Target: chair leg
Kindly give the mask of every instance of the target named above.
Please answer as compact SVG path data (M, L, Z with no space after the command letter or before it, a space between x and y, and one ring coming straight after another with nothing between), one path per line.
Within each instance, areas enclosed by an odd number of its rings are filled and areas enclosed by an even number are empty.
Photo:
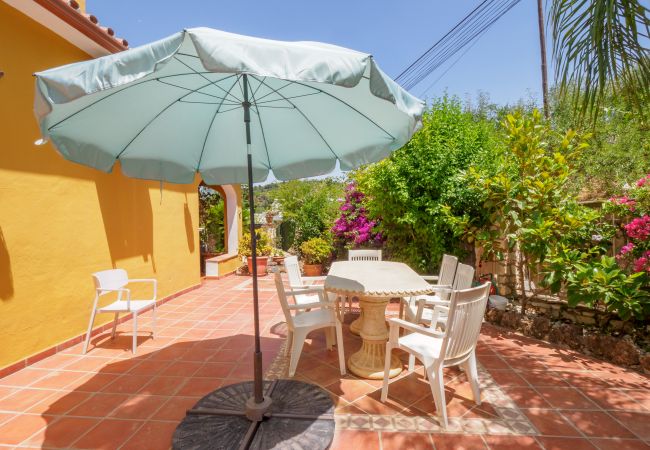
M400 300L400 305L399 309L398 318L403 319L404 319L404 300L402 297Z
M474 400L477 405L481 404L480 386L478 378L476 359L473 351L468 360L462 364L462 366L470 384L473 392Z
M83 354L86 354L88 346L90 341L92 329L94 322L94 321L96 314L96 309L93 308L93 310L91 314L87 331L86 339L84 343L83 350Z
M408 367L408 371L410 372L414 371L415 365L415 356L411 354L409 354Z
M389 340L386 344L386 349L384 371L384 375L381 393L381 401L384 402L387 400L390 368L391 360L392 346Z
M301 354L306 337L306 333L302 330L298 331L294 331L292 347L290 360L289 371L289 376L292 377L295 375L295 371Z
M442 366L443 365L435 366L429 363L425 362L425 367L428 373L429 382L442 428L446 429L448 425L445 396Z
M290 354L291 349L293 342L293 333L292 331L288 331L288 334L286 340L284 355L287 356Z
M324 329L326 341L326 346L329 351L331 351L333 347L334 343L334 330L330 327L328 327Z
M114 316L113 326L112 328L111 339L114 339L115 337L117 324L119 316L119 312L116 312Z
M152 339L155 339L156 319L156 311L157 307L155 303L154 304L152 311Z
M337 321L335 326L336 332L336 339L337 339L336 343L338 355L340 369L341 375L346 375L346 367L344 351L344 345L343 340L342 327L341 322Z
M137 339L137 312L133 312L133 328L132 353L134 354L136 353Z
M351 314L352 314L352 296L348 296L347 298L348 304L348 313Z

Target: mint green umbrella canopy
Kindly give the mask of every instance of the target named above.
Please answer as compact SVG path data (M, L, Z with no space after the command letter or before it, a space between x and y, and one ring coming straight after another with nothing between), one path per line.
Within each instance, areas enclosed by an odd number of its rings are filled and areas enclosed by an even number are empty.
M186 30L156 42L116 54L36 73L35 111L43 138L50 141L66 159L107 172L120 160L123 173L131 177L175 183L192 183L197 171L207 184L247 183L247 151L243 104L250 104L250 147L254 182L264 181L271 171L277 179L284 180L327 174L335 168L337 159L343 171L382 159L407 142L420 125L424 104L403 89L380 70L371 55L336 46L313 42L283 42L238 35L206 28ZM248 102L244 100L246 78Z

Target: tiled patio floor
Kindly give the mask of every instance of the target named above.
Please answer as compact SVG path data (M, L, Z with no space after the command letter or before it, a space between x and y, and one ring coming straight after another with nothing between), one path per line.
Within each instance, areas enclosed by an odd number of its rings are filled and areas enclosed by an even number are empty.
M434 408L431 393L420 371L402 375L391 383L388 404L379 403L379 382L339 376L335 352L327 352L322 334L317 334L305 348L296 377L319 384L330 392L336 403L337 433L333 449L519 449L536 448L559 449L650 449L650 378L631 371L485 325L479 345L483 404L476 408L462 372L447 370L447 400L451 426L443 432L432 415ZM111 342L106 334L99 336L86 356L81 356L81 345L70 348L0 380L0 447L168 449L173 431L187 409L201 397L219 386L248 379L252 371L252 323L250 278L230 277L222 280L205 282L201 288L166 303L159 309L158 334L154 341L147 337L149 313L140 320L141 334L137 355L130 354L130 322L119 327L123 333ZM286 331L270 275L260 283L265 367L269 376L282 376L287 362L281 353ZM348 355L360 347L360 339L345 330L345 350Z

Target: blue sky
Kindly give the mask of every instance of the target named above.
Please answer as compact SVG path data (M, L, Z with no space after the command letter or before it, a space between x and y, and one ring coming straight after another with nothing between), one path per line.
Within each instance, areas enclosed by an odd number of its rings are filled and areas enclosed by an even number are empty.
M282 40L311 40L327 42L371 53L386 73L395 77L478 4L480 0L462 1L419 1L357 0L317 2L291 0L279 1L159 0L87 0L87 10L98 17L102 25L112 27L118 36L126 38L132 47L161 38L188 27L205 26L232 32ZM492 101L503 104L533 97L539 101L541 90L536 0L523 0L505 15L427 92L422 92L446 70L445 66L411 91L423 98L442 95L445 91L465 99L470 96L474 99L479 91L487 92Z

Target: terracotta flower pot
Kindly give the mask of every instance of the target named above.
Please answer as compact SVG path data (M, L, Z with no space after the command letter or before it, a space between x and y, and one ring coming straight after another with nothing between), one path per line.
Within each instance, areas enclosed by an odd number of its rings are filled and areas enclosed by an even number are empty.
M322 264L304 264L303 267L304 275L307 276L320 276L322 273L322 268L323 268Z
M267 267L269 256L257 256L257 272L258 276L263 276L267 274ZM252 276L253 270L252 264L253 262L253 257L247 257L247 263L249 272Z
M272 258L275 263L280 265L284 263L285 257L283 256L273 256Z

